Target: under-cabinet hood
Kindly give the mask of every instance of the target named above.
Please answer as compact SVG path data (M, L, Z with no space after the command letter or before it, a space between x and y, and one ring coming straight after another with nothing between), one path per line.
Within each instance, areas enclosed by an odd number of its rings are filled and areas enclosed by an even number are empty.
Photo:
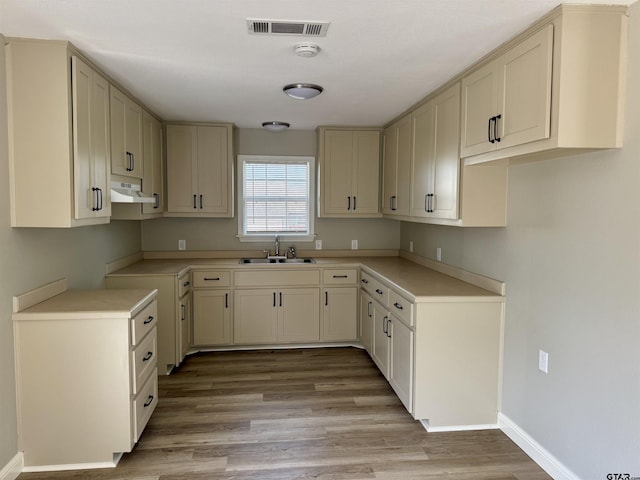
M112 181L111 184L111 203L155 203L157 198L144 194L141 190L140 185L128 183Z

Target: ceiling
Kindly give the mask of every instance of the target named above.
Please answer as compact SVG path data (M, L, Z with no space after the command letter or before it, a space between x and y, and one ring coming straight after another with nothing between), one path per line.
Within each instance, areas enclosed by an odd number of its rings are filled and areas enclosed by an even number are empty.
M111 76L165 120L232 122L243 128L260 128L262 122L276 120L290 122L292 129L314 130L318 125L382 126L488 52L525 28L558 4L556 0L23 0L0 0L0 33L11 36L69 40ZM248 34L247 18L331 22L326 37L262 36ZM281 92L284 85L298 82L317 83L326 89L320 96L307 101L289 98ZM315 59L295 56L293 46L301 41L312 41L322 49ZM612 4L630 4L636 0L606 0ZM584 0L572 0L571 3L592 3Z

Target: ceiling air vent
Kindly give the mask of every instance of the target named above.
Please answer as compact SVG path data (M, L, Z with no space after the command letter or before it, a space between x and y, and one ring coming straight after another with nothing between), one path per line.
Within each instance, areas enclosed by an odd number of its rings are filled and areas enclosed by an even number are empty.
M248 30L250 34L275 35L287 35L313 37L325 37L330 23L331 22L288 21L280 20L254 19L247 19Z

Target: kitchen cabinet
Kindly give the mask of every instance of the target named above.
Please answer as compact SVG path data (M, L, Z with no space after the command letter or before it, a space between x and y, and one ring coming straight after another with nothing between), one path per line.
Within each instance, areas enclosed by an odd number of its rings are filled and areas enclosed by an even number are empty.
M553 25L549 25L521 42L492 62L468 75L462 80L463 102L461 148L462 158L477 154L550 137L551 84L553 35Z
M232 306L231 289L231 275L230 271L209 270L199 271L193 271L194 281L194 291L193 342L194 346L228 345L233 343Z
M233 164L234 160L232 130L232 124L187 125L179 124L169 124L166 129L167 139L167 207L166 216L233 217Z
M387 324L387 334L389 338L390 348L390 361L388 375L388 379L390 384L398 396L409 412L413 411L413 377L414 347L414 334L413 330L396 317L390 314Z
M106 79L67 42L61 42L10 38L7 42L7 99L9 130L9 173L11 226L16 227L72 227L108 223L111 210L108 168L110 154L109 85Z
M322 275L323 281L322 334L322 341L356 341L358 337L358 290L357 286L358 278L358 270L354 268L346 268L342 269L324 269Z
M371 356L381 373L388 379L391 356L390 345L388 333L388 326L389 316L385 307L377 302L373 303L373 343Z
M457 219L459 214L458 205L458 191L460 176L459 136L460 114L460 84L456 83L451 87L411 113L412 129L411 174L411 202L410 215L416 217L430 217L452 219Z
M520 162L557 157L595 149L621 147L624 118L624 99L626 72L628 14L626 7L561 5L513 40L498 49L462 77L462 96L461 153L466 166L491 162Z
M319 147L320 200L319 211L321 217L363 217L380 216L379 209L380 134L380 129L343 129L327 127L320 127L318 132Z
M124 203L112 203L112 219L142 220L161 217L164 210L164 180L163 141L162 126L159 120L146 110L143 110L142 141L143 176L141 186L142 193L155 199L155 203L134 203L130 204Z
M360 299L359 334L360 342L364 348L370 355L372 354L373 338L372 339L373 331L373 300L371 296L363 291L360 291Z
M190 349L192 332L193 310L193 294L191 288L191 274L186 272L178 277L178 302L179 314L178 331L177 335L178 339L177 345L179 364L183 361Z
M142 134L143 116L142 107L122 92L112 85L110 91L111 144L111 174L140 179L143 177Z
M244 344L307 342L319 341L320 320L319 309L319 288L280 288L278 289L236 289L234 293L234 335L235 343Z
M410 207L411 161L411 134L412 128L411 115L407 114L383 131L383 200L382 207L384 215L398 216L409 215Z
M44 471L65 469L84 464L92 466L115 466L119 453L130 452L140 437L158 402L156 329L157 317L154 291L146 290L72 290L61 293L15 313L14 319L19 449L24 453L24 468Z
M109 274L105 277L105 288L110 289L138 289L142 288L157 289L158 320L157 325L158 357L158 372L163 375L169 374L174 367L180 364L184 356L182 334L182 320L184 311L180 304L191 285L190 278L180 271L181 275L171 274L137 274L133 275L117 272Z

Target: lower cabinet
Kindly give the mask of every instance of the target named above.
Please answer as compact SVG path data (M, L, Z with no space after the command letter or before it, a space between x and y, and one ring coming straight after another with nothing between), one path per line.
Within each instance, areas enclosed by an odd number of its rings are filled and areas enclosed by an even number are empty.
M400 320L393 316L390 316L387 323L387 330L390 343L390 362L388 376L389 382L398 396L409 412L413 412L413 388L414 332Z
M372 355L373 339L373 307L374 303L372 297L363 291L360 291L360 298L359 337L362 345L369 354Z
M231 294L229 289L210 289L202 290L196 289L193 294L193 346L221 345L228 345L232 343L233 339L231 309Z
M373 342L371 356L374 361L384 376L388 379L389 373L389 368L391 359L390 354L390 345L388 333L388 323L389 317L385 307L374 301L373 308L373 333L372 338Z
M191 291L189 291L179 299L180 319L179 325L180 333L179 337L180 339L180 356L181 362L185 358L190 349L191 344L192 330L191 326L193 317L193 295Z
M324 289L322 328L322 341L353 341L357 340L358 334L357 322L358 312L358 291L357 287L329 287Z
M158 403L157 360L157 331L158 317L154 291L148 290L125 290L116 292L102 289L66 291L14 315L19 450L24 453L25 470L64 470L86 464L97 466L113 466L117 454L132 451Z
M234 293L234 342L238 344L258 344L286 342L307 342L318 341L320 337L320 293L318 288L283 288L279 289L236 289Z

